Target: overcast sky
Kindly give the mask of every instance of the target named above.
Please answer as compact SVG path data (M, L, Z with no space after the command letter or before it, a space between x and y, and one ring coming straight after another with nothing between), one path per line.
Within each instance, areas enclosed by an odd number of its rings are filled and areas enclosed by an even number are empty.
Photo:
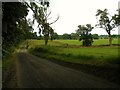
M79 25L89 24L92 24L92 26L96 26L95 25L97 22L96 16L95 16L97 9L105 10L103 9L107 8L110 14L112 15L116 13L116 9L118 9L118 3L120 0L50 0L50 7L49 9L52 13L50 17L51 17L53 18L48 21L50 22L54 21L57 17L59 15L60 17L58 21L52 25L51 25L54 30L59 34L67 33L69 34L73 32L76 32L74 31L79 28L76 27ZM100 29L96 28L94 29L93 29L91 33L96 33L100 35L107 34L105 31L105 30ZM112 34L118 34L118 29L114 30L116 31L112 31ZM35 28L35 31L37 31L37 28Z

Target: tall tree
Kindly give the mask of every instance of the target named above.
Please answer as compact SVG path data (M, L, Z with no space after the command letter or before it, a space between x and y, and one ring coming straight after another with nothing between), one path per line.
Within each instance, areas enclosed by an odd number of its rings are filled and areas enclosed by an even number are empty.
M94 27L91 26L91 24L86 24L86 26L82 25L80 25L78 26L78 30L75 32L80 36L80 40L79 38L80 42L82 39L83 45L84 46L91 46L93 41L93 39L91 33L89 33Z
M22 41L29 38L33 38L33 31L32 33L33 29L31 25L30 25L26 19L26 17L28 14L28 8L24 3L18 2L3 2L2 5L2 12L3 10L2 17L2 40L3 38L2 42L2 46L3 56L8 55L6 52L7 50L7 52L11 52L15 50L13 49L11 48L14 47L15 47Z
M23 3L17 2L3 2L2 5L3 16L2 19L2 33L3 45L3 49L7 48L8 47L16 45L20 40L24 38L25 37L21 34L23 34L23 30L24 30L22 26L22 24L25 20L26 15L27 17L28 12L27 8Z
M53 30L50 25L56 22L59 18L58 16L57 19L54 21L50 23L48 21L49 17L51 13L50 11L48 14L48 10L47 10L49 6L49 2L46 0L42 0L38 2L37 1L28 3L26 1L25 4L33 11L34 15L33 14L34 18L33 23L35 19L38 23L39 32L41 33L41 31L44 36L45 44L46 45L47 45L49 37L49 36L53 36L50 34L53 34Z
M97 25L95 26L99 26L101 28L105 29L109 36L109 43L111 47L112 45L112 41L111 32L117 25L118 24L120 23L118 19L115 18L117 18L117 14L116 16L112 16L109 14L107 9L102 10L98 9L97 12L96 16L99 17L99 20ZM115 21L116 19L116 23Z

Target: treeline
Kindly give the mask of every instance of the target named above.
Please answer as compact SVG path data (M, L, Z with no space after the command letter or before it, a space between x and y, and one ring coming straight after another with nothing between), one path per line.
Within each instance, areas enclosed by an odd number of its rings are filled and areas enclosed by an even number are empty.
M33 29L31 25L30 26L28 19L27 21L26 17L28 14L28 8L24 3L18 2L2 2L2 13L3 11L2 16L2 50L3 56L7 55L13 51L15 50L13 48L18 46L19 43L27 39L31 39L37 37L36 34L37 33L33 33Z
M76 33L72 33L70 34L64 33L63 35L59 35L56 33L54 33L52 37L52 40L60 39L67 40L79 40L80 36ZM95 39L109 39L109 36L108 35L104 35L92 34L92 38ZM120 38L120 35L114 34L113 33L112 38L117 38L115 39ZM37 36L36 39L41 40L39 39L44 39L44 37L42 36ZM51 38L50 37L50 39L51 39Z
M102 39L109 39L109 36L107 35L100 35L99 38ZM120 38L120 35L115 34L111 35L112 37L113 38L117 38L115 39Z

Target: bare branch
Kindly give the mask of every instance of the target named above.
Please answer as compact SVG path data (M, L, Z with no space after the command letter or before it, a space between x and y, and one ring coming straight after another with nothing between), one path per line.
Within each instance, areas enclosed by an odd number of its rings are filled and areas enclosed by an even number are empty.
M49 24L50 25L56 22L59 18L59 15L56 20Z
M51 17L46 20L48 20L52 19L52 17Z
M35 13L35 12L30 5L26 2L25 3L27 6L28 7Z
M47 15L46 17L48 18L50 16L51 12L51 10Z

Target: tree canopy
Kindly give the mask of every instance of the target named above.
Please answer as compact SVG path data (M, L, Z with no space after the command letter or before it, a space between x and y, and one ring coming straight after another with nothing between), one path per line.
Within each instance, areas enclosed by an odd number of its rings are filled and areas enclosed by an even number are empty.
M120 24L119 22L120 16L119 16L120 13L118 13L118 15L116 14L112 16L109 14L107 9L102 10L98 9L97 12L96 16L97 16L99 20L97 25L95 25L100 27L98 28L102 28L105 29L109 36L109 42L110 46L112 46L112 42L111 31Z
M80 25L78 26L78 30L76 30L76 33L80 36L79 40L81 41L82 39L83 43L83 46L91 46L93 41L93 40L92 36L90 32L94 27L91 26L91 24L87 24L84 26L85 25Z
M50 16L51 12L49 12L48 14L47 9L49 6L49 2L47 1L38 1L40 2L34 1L36 2L28 2L30 3L26 2L24 3L33 11L34 15L33 14L34 18L33 23L35 19L38 23L39 32L41 35L41 31L44 36L45 44L46 45L47 45L49 37L50 35L52 38L52 33L53 35L54 31L50 25L56 22L59 18L58 16L57 19L54 21L50 23L47 21L49 16Z
M28 38L30 38L31 35L32 37L33 32L32 34L33 29L31 25L28 22L28 20L26 20L26 16L28 15L28 8L24 3L18 2L2 2L2 12L3 10L2 19L2 39L3 55L4 57L5 52L3 51L11 51L11 47L15 47L16 46L22 41Z

